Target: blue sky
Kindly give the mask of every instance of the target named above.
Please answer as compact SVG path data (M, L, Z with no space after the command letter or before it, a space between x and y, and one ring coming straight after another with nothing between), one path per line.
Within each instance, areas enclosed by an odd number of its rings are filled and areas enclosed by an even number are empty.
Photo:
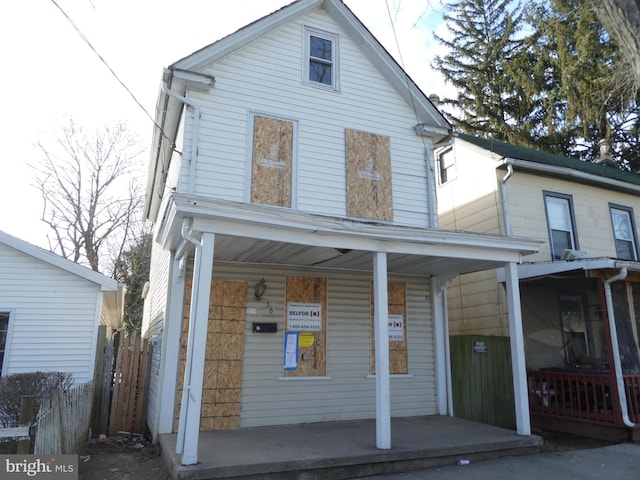
M3 98L0 130L4 146L0 167L0 177L4 180L0 195L0 230L47 248L47 229L39 219L42 205L39 194L31 185L33 174L28 165L37 163L39 155L34 146L37 141L53 146L52 136L66 115L72 116L77 123L91 129L125 119L145 147L151 142L152 122L78 34L51 0L9 0L0 2L0 58L4 72L0 77L0 90ZM290 2L283 0L56 0L149 113L153 114L162 68ZM443 30L439 0L387 0L393 18L405 68L426 94L437 93L443 96L445 87L441 77L430 69L430 60L439 48L431 34L433 28ZM396 59L400 62L385 0L346 0L345 2ZM143 156L140 176L145 176L148 157Z

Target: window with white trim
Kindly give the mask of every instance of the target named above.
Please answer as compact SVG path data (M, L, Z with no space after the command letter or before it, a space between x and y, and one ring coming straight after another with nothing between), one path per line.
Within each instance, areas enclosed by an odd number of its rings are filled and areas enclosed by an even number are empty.
M10 314L9 312L0 312L0 376L2 376L3 370L3 365L6 348L8 333Z
M569 195L544 191L544 196L547 221L552 259L557 260L561 259L565 250L570 249L579 249L577 238L572 199L573 198Z
M630 260L634 261L638 259L637 248L637 236L635 226L633 219L633 209L619 205L609 204L612 226L616 249L616 255L618 259Z
M337 35L306 27L305 28L305 51L303 59L304 63L303 68L305 83L338 90L338 50L339 44Z
M454 151L452 147L442 152L437 155L438 181L439 185L444 184L456 178L456 169Z

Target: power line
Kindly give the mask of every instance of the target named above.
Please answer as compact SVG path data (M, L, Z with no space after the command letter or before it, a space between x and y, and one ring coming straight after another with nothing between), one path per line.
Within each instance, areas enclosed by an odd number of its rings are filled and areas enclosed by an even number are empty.
M96 55L100 60L108 69L115 78L131 97L134 101L152 122L160 132L167 140L171 141L162 128L149 113L128 87L121 79L109 64L96 49L73 20L55 0L51 0L52 2L60 11L73 27L82 39ZM178 153L181 153L176 150L175 146L172 142L171 148Z

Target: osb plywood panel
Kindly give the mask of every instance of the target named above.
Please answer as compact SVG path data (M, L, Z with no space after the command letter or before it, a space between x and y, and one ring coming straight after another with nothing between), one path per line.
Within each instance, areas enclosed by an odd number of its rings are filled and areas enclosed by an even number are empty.
M204 431L216 429L237 429L240 425L239 419L245 334L247 284L243 282L232 282L220 280L214 280L211 285L210 302L206 345L200 430ZM185 282L185 296L180 361L180 371L178 381L178 395L175 415L174 428L176 430L181 399L186 352L192 278L187 278Z
M392 179L391 174L390 137L351 129L345 129L346 156L347 196L347 214L352 217L389 221L393 221Z
M320 304L322 312L321 325L320 331L306 332L304 334L313 336L313 343L308 346L298 344L297 370L285 370L283 375L293 377L306 376L326 376L326 322L327 300L327 279L322 277L286 276L286 306L290 303L297 303ZM288 323L285 318L285 328Z
M390 374L408 374L407 331L406 302L406 284L403 282L388 282L388 311L389 315L402 315L403 321L403 340L389 340L389 366ZM370 285L371 298L371 372L375 374L375 341L374 318L375 311L374 306L373 281Z
M252 159L251 194L251 203L291 207L292 168L293 152L293 123L277 119L255 116L254 123Z

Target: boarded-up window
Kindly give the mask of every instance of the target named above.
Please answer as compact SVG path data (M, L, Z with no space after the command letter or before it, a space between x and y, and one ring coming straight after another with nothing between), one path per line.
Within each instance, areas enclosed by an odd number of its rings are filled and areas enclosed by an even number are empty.
M406 285L402 282L388 282L388 309L389 347L389 369L391 374L408 374L407 346L406 307ZM371 371L375 374L375 346L374 323L374 306L373 283L372 281L371 287Z
M284 359L284 376L326 376L326 322L327 300L327 279L320 277L310 277L288 276L286 280L286 305Z
M253 128L252 168L251 179L251 202L260 204L291 207L293 146L293 122L258 116L254 116Z
M345 129L346 151L347 203L347 215L353 217L389 221L393 221L392 181L391 174L390 141L389 137L350 129Z

